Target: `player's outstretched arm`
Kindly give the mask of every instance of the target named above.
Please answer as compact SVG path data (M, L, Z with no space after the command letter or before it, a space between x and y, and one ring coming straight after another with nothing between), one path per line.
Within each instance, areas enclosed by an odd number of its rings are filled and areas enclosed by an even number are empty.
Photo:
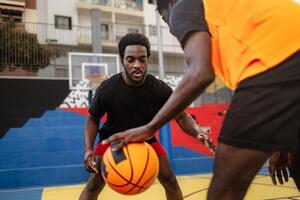
M142 126L124 131L113 135L111 136L107 139L103 141L102 142L103 145L110 143L117 141L118 141L118 144L114 146L112 150L115 151L117 151L127 144L131 142L135 142L144 141L150 138L154 135L150 129L145 125L146 126Z
M140 127L136 129L131 129L113 136L103 142L104 144L112 142L119 139L123 140L118 147L119 148L128 143L128 142L145 140L147 138L154 135L154 133L166 123L184 110L187 106L191 104L193 100L197 98L203 91L214 79L214 73L211 64L211 44L210 37L209 33L202 31L195 31L189 35L185 41L184 50L185 57L187 65L187 69L183 79L169 99L152 120L151 122L144 126Z
M201 128L192 117L192 116L184 112L183 112L178 115L175 118L176 121L180 127L184 132L198 140L201 144L203 144L210 149L210 150L214 155L215 151L215 146L212 141Z
M291 165L291 160L290 153L286 152L275 152L270 156L269 163L269 173L271 178L274 185L278 185L277 184L278 181L281 185L284 184L284 180L286 182L288 182Z
M97 169L96 168L96 162L95 158L96 156L93 150L93 147L94 143L97 133L97 131L99 127L99 121L98 117L97 119L92 116L89 114L87 118L87 122L86 123L84 132L85 140L85 147L84 164L86 169L90 172L94 173L98 173Z

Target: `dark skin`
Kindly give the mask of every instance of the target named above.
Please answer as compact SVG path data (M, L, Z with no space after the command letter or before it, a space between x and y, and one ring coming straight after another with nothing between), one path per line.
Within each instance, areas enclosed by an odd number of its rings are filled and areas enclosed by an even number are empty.
M197 65L210 66L210 59L202 59L198 61L192 59L201 56L210 56L210 48L205 52L194 53L195 44L190 44L187 49L186 52L192 56L187 58L187 60L191 67L188 70L185 78L174 92L166 103L164 107L160 110L152 121L146 125L135 129L131 129L122 133L116 134L103 142L103 144L109 143L116 140L122 139L120 144L116 146L116 150L121 148L129 142L142 141L152 137L157 130L161 127L168 121L175 117L175 120L182 124L182 116L183 111L198 95L199 89L197 86L200 82L206 84L202 88L202 90L211 83L214 77L214 74L211 68L198 68ZM210 139L202 132L202 136L198 137L200 142L205 145L210 147L211 151L214 151L214 147ZM204 33L199 34L195 35L193 41L200 41L196 38L206 38L206 41L204 41L203 45L209 45L209 35ZM184 97L187 101L182 103L181 98ZM205 76L203 75L208 73L212 76ZM195 83L192 85L189 83L191 82ZM195 121L190 119L187 121ZM194 127L198 127L197 125L193 125ZM204 79L199 79L199 76ZM170 110L173 112L169 114ZM198 132L203 130L199 130Z
M214 71L211 62L211 40L210 36L207 32L195 31L187 36L183 45L184 54L187 65L187 70L182 81L166 103L152 120L146 125L124 131L112 136L103 142L105 144L118 140L122 141L115 149L119 149L129 142L142 141L154 135L155 131L162 127L163 125L183 111L191 102L197 98L214 79ZM246 193L248 188L256 174L271 155L271 153L262 151L242 148L220 143L217 150L214 165L214 174L208 192L207 199L213 200L226 199L230 200L235 199L242 199ZM169 0L169 9L161 10L161 14L164 20L168 23L170 11L175 2ZM274 170L278 169L278 166L275 166Z
M296 151L292 152L275 152L270 156L269 163L269 173L272 181L274 185L277 185L277 183L281 184L281 185L289 181L289 177L292 176L298 188L300 188L300 178L298 168L299 170L300 158L300 134L297 141L297 147Z
M128 85L134 86L138 86L142 85L145 81L146 76L147 72L147 54L145 54L146 48L140 45L129 45L126 49L126 55L123 60L122 62L124 67L124 73L122 74L123 78Z
M214 79L215 75L211 63L211 46L209 33L203 32L193 32L189 37L184 46L184 53L187 66L187 70L183 79L166 103L152 120L152 121L143 126L125 131L114 135L103 142L104 144L114 142L112 141L121 140L121 143L115 149L119 149L129 142L142 141L153 136L156 131L169 121L180 113L197 98ZM169 11L165 10L163 18L168 20Z
M284 181L288 183L291 166L291 154L287 152L276 152L272 154L269 161L269 173L271 178L274 185L278 185L277 184L278 181L281 185L284 184Z
M87 118L87 121L85 127L85 147L84 164L86 168L89 172L98 173L96 162L96 156L94 151L93 150L93 146L97 133L99 127L99 123L100 119L95 118L89 114Z
M144 83L147 71L147 52L145 47L140 45L128 45L125 50L124 54L124 58L122 61L124 69L122 76L127 85L138 86ZM86 169L92 173L99 173L102 160L102 156L97 156L93 150L93 147L99 126L99 122L100 118L95 118L89 114L88 116L85 128L85 151L84 162ZM158 179L165 189L167 200L182 200L182 194L175 176L170 166L167 156L159 156L159 161L160 165ZM199 141L209 147L214 151L214 146L212 142L205 134L190 115L184 112L180 112L175 118L180 128L188 134L194 137ZM92 174L88 182L80 196L80 200L96 199L104 186L104 181L102 176Z

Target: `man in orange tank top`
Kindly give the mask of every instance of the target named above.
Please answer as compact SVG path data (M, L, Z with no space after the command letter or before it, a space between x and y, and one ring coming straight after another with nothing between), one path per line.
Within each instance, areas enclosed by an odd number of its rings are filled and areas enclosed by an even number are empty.
M227 113L219 138L219 142L214 165L214 173L208 193L208 199L242 199L256 174L266 161L270 158L270 175L275 185L277 181L283 185L283 178L286 182L288 178L288 169L292 163L291 173L299 189L300 187L300 151L299 147L300 127L300 9L300 1L296 0L198 0L157 0L157 9L170 28L171 33L177 38L183 48L187 66L185 76L182 81L166 103L149 123L143 126L125 131L111 137L103 143L107 143L121 139L120 147L128 142L144 140L154 134L156 130L183 110L213 81L216 73L228 86L236 91Z

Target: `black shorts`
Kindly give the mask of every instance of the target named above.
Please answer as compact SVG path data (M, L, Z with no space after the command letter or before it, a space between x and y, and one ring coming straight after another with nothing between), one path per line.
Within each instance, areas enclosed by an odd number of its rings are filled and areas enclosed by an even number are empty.
M294 151L296 148L297 139L300 132L300 53L299 51L277 66L267 71L242 81L237 88L230 106L227 112L219 138L220 143L228 144L233 146L268 151Z

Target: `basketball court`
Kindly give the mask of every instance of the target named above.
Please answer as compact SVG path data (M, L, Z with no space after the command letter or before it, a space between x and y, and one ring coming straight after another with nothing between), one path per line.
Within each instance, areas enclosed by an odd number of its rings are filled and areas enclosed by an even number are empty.
M3 80L2 99L0 135L0 200L78 200L89 174L82 164L84 144L84 126L93 95L100 84L110 77L124 70L118 52L118 43L125 34L131 32L143 33L149 38L151 45L151 68L148 72L161 78L174 89L182 79L185 70L182 66L186 64L180 44L171 34L168 28L161 24L159 15L155 12L155 1L128 0L73 0L67 1L8 0L0 2L0 25L1 30L0 39L0 76ZM174 120L158 132L159 140L166 150L183 194L184 200L199 200L206 199L209 186L212 176L212 168L214 159L210 151L193 138L183 132ZM210 138L216 143L221 126L233 93L218 79L203 92L203 96L199 98L187 110L207 131ZM249 200L300 200L300 193L292 179L283 185L273 185L267 169L266 164L253 180L244 199ZM166 200L164 189L152 173L149 173L154 184L143 193L131 196L119 194L106 185L98 198L102 200ZM139 181L142 179L145 171L154 169L153 165L147 168L149 160L153 162L153 157L141 155L136 157L141 163L143 157L148 159ZM130 167L122 167L123 171L131 169L131 178L137 175L132 172L137 170L130 160ZM104 160L101 171L107 170L108 164ZM137 181L133 188L143 187ZM250 62L251 66L260 62ZM108 185L110 181L105 174ZM292 0L298 4L300 0ZM106 120L105 114L101 122ZM121 187L125 186L114 184Z
M71 92L61 105L60 108L67 108L70 110L80 107L84 107L88 106L87 97L88 90L92 90L104 80L111 75L120 72L120 67L118 55L111 54L69 53L69 88ZM77 200L84 187L84 182L83 184L54 186L48 187L43 187L8 189L4 189L0 190L0 200ZM245 198L247 200L276 200L282 200L286 199L295 200L300 200L300 194L292 180L285 184L274 186L271 181L270 177L266 173L262 173L255 178ZM187 176L177 176L180 187L186 200L193 200L206 199L207 191L212 175L211 173L208 174L202 174ZM100 195L98 199L107 200L166 200L164 190L157 180L146 192L137 195L129 196L122 195L115 192L106 186ZM182 141L183 136L181 135L172 139L178 146L183 142L193 150L192 142ZM194 166L204 166L195 163ZM212 133L215 128L212 124ZM84 171L81 165L79 170ZM75 173L69 176L76 176ZM174 131L176 134L178 131ZM197 143L195 146L199 146Z
M79 195L83 188L84 184L78 185L38 188L0 191L0 200L65 200L74 200L78 199ZM272 184L269 176L262 175L258 175L254 180L244 200L300 200L300 194L292 180L283 185L279 185L275 186ZM212 174L201 174L203 175L183 176L179 176L177 177L185 199L188 200L197 200L206 198L207 190ZM163 187L162 187L157 180L150 189L141 194L133 196L127 196L121 195L113 191L106 186L101 194L100 194L98 199L109 200L165 200Z

